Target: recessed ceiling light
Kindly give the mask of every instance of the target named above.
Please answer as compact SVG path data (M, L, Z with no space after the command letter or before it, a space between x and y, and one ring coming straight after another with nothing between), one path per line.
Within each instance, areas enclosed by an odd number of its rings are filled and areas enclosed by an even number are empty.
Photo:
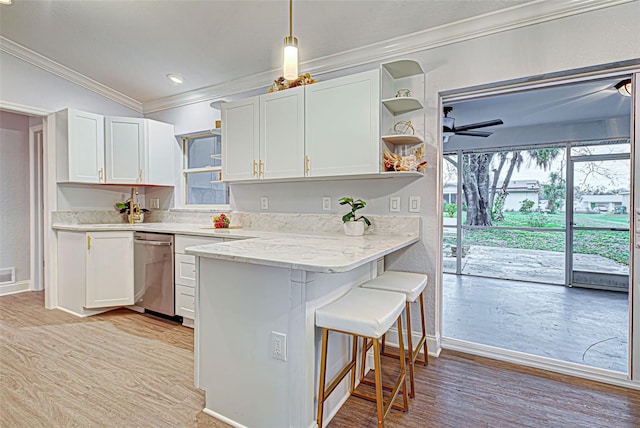
M12 0L0 0L0 4L9 5L13 4L12 3Z
M167 78L174 84L179 85L184 83L184 78L181 76L177 74L167 74Z

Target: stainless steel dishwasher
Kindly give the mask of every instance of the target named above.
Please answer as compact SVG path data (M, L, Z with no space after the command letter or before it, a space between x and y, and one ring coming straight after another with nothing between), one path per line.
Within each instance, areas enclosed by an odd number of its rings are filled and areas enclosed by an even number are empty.
M174 236L169 234L135 232L134 239L134 280L135 304L150 311L170 316L175 316L174 291L174 257L173 250Z

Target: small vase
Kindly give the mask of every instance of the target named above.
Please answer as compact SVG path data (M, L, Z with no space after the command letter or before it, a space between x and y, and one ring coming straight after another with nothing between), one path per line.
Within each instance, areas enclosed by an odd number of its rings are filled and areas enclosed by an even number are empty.
M364 222L360 221L350 221L344 223L344 231L347 236L362 236L364 233L364 226L365 226Z

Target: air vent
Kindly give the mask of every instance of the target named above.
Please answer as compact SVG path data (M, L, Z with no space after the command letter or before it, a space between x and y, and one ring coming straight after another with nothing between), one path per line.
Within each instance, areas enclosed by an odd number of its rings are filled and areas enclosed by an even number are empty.
M0 268L0 285L6 285L15 283L15 267L11 267L7 268Z

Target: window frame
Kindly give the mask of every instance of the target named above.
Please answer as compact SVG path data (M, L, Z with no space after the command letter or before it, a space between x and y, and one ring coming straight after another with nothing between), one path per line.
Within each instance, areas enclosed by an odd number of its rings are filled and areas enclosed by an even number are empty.
M182 206L184 209L208 211L213 210L228 211L231 209L229 203L230 197L228 184L222 181L222 149L220 156L220 166L211 166L195 168L188 168L189 155L188 154L188 142L193 139L214 136L221 136L219 128L208 131L181 136L182 160L182 187L183 191L182 202ZM201 173L203 172L218 172L219 176L219 181L224 184L226 188L227 200L227 204L189 204L187 201L188 196L187 181L188 174Z

